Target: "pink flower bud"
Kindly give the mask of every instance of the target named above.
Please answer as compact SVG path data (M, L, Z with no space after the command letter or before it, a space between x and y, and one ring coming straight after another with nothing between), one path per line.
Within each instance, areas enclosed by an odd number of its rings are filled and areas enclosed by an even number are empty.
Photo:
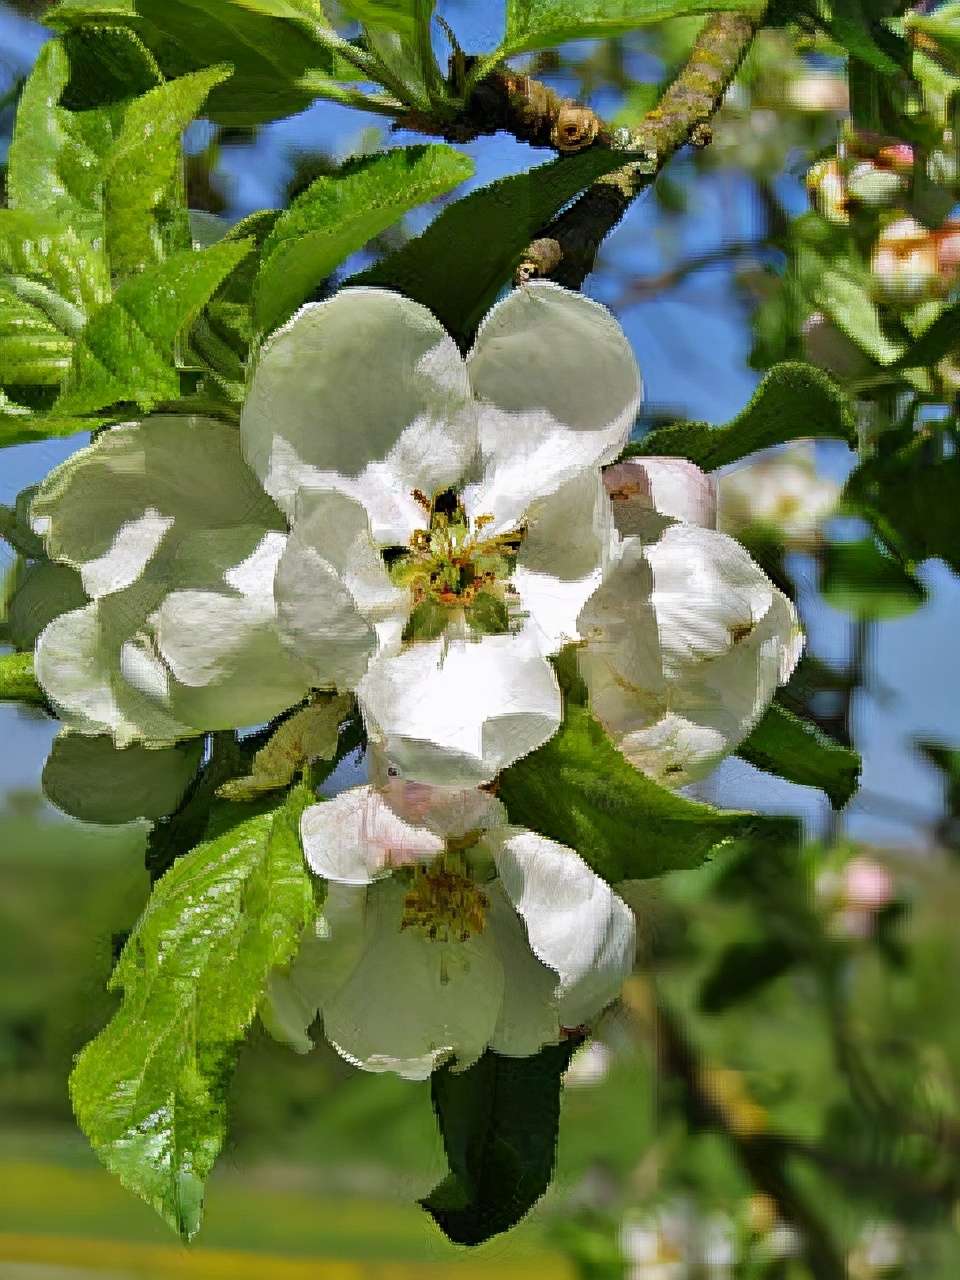
M624 536L657 537L666 520L677 520L707 528L716 528L716 483L694 464L682 458L663 457L634 458L605 469L603 474L605 487L611 502L617 530Z
M844 870L844 890L847 902L850 907L878 911L892 901L895 893L895 884L889 872L877 862L867 857L858 857L849 862Z

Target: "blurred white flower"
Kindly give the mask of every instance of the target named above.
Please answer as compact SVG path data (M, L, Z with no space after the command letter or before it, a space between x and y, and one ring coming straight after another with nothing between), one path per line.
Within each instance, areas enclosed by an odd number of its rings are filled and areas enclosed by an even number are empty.
M564 1087L571 1088L592 1087L601 1084L608 1074L611 1056L609 1048L602 1041L592 1040L582 1046L574 1055L564 1076Z
M372 770L380 785L354 788L303 813L301 832L307 862L328 883L319 932L305 938L290 970L273 974L263 1018L273 1034L305 1052L310 1046L307 1030L319 1010L327 1039L349 1060L369 1071L392 1071L409 1078L425 1078L441 1063L452 1058L466 1068L488 1048L512 1056L529 1056L592 1018L617 995L634 962L635 929L632 914L615 893L572 850L525 829L507 826L504 807L488 792L434 787L391 778L383 761Z
M934 297L945 295L949 290L949 282L941 275L937 236L913 218L905 217L890 223L883 229L875 246L871 262L871 270L875 293L882 300L895 305L912 306Z
M791 104L803 110L845 114L849 109L849 89L845 78L827 73L810 72L795 79L789 84L788 95Z
M722 531L736 536L755 524L773 529L788 548L807 548L817 544L823 523L837 508L841 487L835 482L818 475L813 445L798 443L767 457L734 467L719 479L719 526Z

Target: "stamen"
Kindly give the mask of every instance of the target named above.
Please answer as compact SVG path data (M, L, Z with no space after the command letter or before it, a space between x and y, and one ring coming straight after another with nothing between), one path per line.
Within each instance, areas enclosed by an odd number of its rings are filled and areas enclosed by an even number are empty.
M453 940L463 942L483 932L490 903L489 895L464 872L464 860L455 850L441 854L428 866L418 866L412 870L412 885L405 896L400 931L411 928L430 940L445 942Z

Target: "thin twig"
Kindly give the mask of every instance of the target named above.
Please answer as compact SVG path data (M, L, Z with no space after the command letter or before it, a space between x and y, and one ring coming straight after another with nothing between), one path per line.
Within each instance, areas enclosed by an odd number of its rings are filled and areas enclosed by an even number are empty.
M719 107L764 17L721 13L708 20L696 41L685 67L663 96L657 108L646 116L637 130L616 132L612 143L639 156L599 180L539 235L556 242L562 255L558 266L549 274L568 288L579 288L593 267L600 244L620 221L633 201L648 187L673 155L686 144L704 145L710 140L709 123Z

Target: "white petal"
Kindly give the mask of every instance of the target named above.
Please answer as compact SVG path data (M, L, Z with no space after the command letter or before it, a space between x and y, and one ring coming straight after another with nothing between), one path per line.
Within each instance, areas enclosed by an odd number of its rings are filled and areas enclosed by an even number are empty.
M618 531L623 536L638 536L649 542L657 539L669 518L708 528L716 528L716 486L714 480L689 461L680 458L640 457L605 468L603 476Z
M151 506L141 517L121 525L109 549L103 555L85 563L80 570L84 589L91 599L124 588L134 582L155 554L167 532L175 522L172 516L163 516Z
M627 733L617 744L627 760L637 769L664 787L674 788L702 779L734 748L733 738L708 725L701 724L673 712L669 712L650 727Z
M261 1019L271 1035L302 1053L308 1052L313 1045L307 1032L324 1002L332 998L348 979L362 956L365 944L366 888L331 883L327 889L322 912L314 927L304 933L296 956L286 968L272 970L259 1012Z
M120 748L138 740L160 744L195 735L196 730L171 714L170 710L123 677L121 653L125 635L133 633L154 596L138 604L137 589L128 589L58 617L45 628L37 642L34 673L64 723L83 733L109 733Z
M688 525L676 525L665 530L658 541L645 551L653 572L653 599L666 671L730 651L739 632L756 624L770 608L775 588L739 542L722 534Z
M524 921L532 951L559 976L558 1005L561 1025L572 1028L586 1022L618 995L623 982L633 968L635 945L635 925L632 912L605 882L600 879L572 849L532 832L516 828L489 836L502 886Z
M186 590L170 593L151 617L159 652L178 683L171 690L172 705L177 715L200 730L241 727L263 723L304 697L311 683L305 670L282 646L271 603L260 597L232 597L213 591Z
M340 492L328 490L310 494L304 516L296 521L278 569L275 586L279 624L284 643L311 670L315 684L351 689L363 674L378 644L374 623L407 613L408 596L392 587L382 559L370 536L366 513L358 503Z
M474 1061L486 1047L495 1028L503 994L503 972L495 940L487 930L465 942L433 942L410 929L400 930L405 886L392 878L369 885L367 892L367 945L359 964L341 989L322 1005L325 1035L341 1052L366 1070L390 1070L414 1078L425 1078L436 1064L452 1054L465 1064Z
M600 584L603 566L608 562L616 538L610 506L599 470L593 469L562 486L554 495L534 501L525 517L526 533L520 547L513 582L520 595L523 610L547 638L547 653L557 652L564 644L578 641L577 618L583 606Z
M271 597L278 565L287 542L287 536L277 531L271 531L266 533L248 557L223 573L223 580L242 595L253 598L267 599Z
M119 751L110 736L83 735L65 728L56 738L43 770L43 791L49 800L65 812L86 822L105 824L122 824L142 819L156 820L174 812L196 773L202 757L202 740L198 738L161 749L153 749L134 745Z
M532 1056L546 1045L559 1043L560 1033L556 972L544 964L531 949L523 922L497 880L488 886L491 905L488 915L488 926L496 937L504 974L504 990L499 1016L489 1047L501 1055L520 1057Z
M545 280L515 290L493 308L482 324L467 363L472 387L482 402L479 421L480 447L484 462L483 494L477 509L495 515L498 525L517 521L533 498L551 493L583 470L612 461L626 442L635 419L642 387L634 353L613 316L603 306Z
M403 778L445 786L476 786L491 781L500 770L545 742L558 729L562 714L560 693L552 668L541 655L542 641L530 627L518 634L485 636L478 641L444 638L435 642L416 643L400 655L377 658L357 687L357 694L372 743L383 750Z
M364 884L398 866L431 859L444 850L444 839L424 827L412 825L397 814L380 792L369 786L361 786L341 793L329 801L307 808L301 819L301 834L305 856L312 869L323 878L345 884Z
M244 450L251 466L284 510L293 515L297 490L323 476L360 477L370 463L388 462L399 492L419 487L429 494L458 482L476 451L476 435L464 362L451 338L428 309L391 290L347 287L328 301L305 306L267 342L260 356L240 419Z
M32 519L44 527L48 554L79 569L90 568L90 591L117 590L133 581L161 543L199 529L227 528L236 524L278 529L283 526L280 514L241 457L238 429L208 418L155 415L141 423L125 424L102 433L94 443L70 457L47 477L31 504Z

